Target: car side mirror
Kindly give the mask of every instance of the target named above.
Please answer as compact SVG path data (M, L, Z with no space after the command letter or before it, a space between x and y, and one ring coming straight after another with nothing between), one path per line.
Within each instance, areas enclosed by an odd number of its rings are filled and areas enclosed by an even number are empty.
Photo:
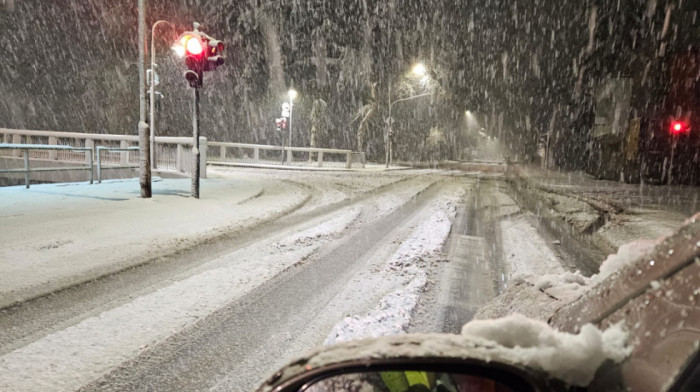
M391 370L387 371L367 371L339 374L319 379L301 387L298 391L309 392L348 391L359 391L368 392L372 391L409 392L456 392L469 391L492 392L508 392L528 389L517 389L511 388L503 383L487 377L460 373L433 372L418 370ZM527 387L522 383L520 387Z
M293 392L330 392L337 391L354 392L460 392L475 391L482 392L549 391L571 391L564 383L528 369L503 363L472 358L436 357L405 357L403 358L367 358L335 363L313 368L291 375L283 370L277 373L258 391Z
M347 368L334 369L309 379L299 387L295 386L291 389L300 392L359 391L368 392L372 391L383 392L464 392L468 391L493 392L532 391L536 390L527 380L504 369L499 370L482 368L477 366L461 367L449 370L442 366L437 370L434 363L417 365L415 364L399 366L392 364L372 365L361 368Z

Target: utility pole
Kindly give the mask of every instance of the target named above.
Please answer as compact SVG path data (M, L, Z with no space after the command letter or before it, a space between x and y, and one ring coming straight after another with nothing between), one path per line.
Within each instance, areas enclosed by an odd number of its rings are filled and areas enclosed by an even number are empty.
M139 139L139 178L142 198L151 198L152 194L151 178L149 132L149 126L146 122L146 95L145 86L146 86L145 69L145 0L139 0L138 4L139 10L138 16L139 46L139 59L138 63L139 81L139 111L140 117L138 125Z

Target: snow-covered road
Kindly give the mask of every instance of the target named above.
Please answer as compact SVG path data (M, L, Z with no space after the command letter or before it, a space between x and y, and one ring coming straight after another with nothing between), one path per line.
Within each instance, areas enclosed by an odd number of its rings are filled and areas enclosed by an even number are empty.
M315 346L365 336L411 332L458 331L480 306L497 295L513 276L571 271L566 254L543 235L534 218L508 196L502 180L481 180L450 171L420 170L374 173L292 172L254 169L212 169L213 178L203 181L201 200L186 198L189 180L163 180L154 184L154 199L137 199L137 181L118 181L101 185L36 185L30 190L2 187L3 201L0 260L0 355L0 391L120 390L252 390L268 373Z
M381 222L426 189L445 179L441 176L417 172L384 175L378 178L317 174L313 181L300 181L287 173L239 170L235 172L222 171L219 179L209 180L199 203L179 196L186 190L175 180L165 180L157 190L152 204L163 204L163 210L154 209L143 200L128 200L130 182L116 182L99 189L85 185L75 185L67 191L58 186L33 187L33 194L20 194L18 188L8 188L11 216L22 220L23 237L4 229L2 235L14 246L5 250L7 277L16 277L3 282L3 301L28 299L16 296L17 287L40 287L47 292L97 277L88 266L101 265L109 276L3 310L0 367L0 390L70 390L79 388L125 362L195 326L199 320L247 295L276 277L285 275L302 265L326 243L373 224L385 229ZM70 230L42 232L47 224L72 225L86 216L95 216L70 244L80 241L94 250L75 254L60 245L46 249L58 250L49 256L31 254L31 237L40 242L58 236L71 234ZM123 199L119 211L111 212L104 191ZM148 242L147 251L165 254L145 263L142 247ZM125 269L121 261L125 255L137 255L135 259L125 258L138 267ZM61 267L47 272L38 267L56 261ZM187 236L181 237L182 220L191 222ZM65 276L60 285L46 287L57 275ZM36 211L30 207L38 198L46 199ZM78 194L89 202L70 204ZM346 253L354 254L358 244L352 243ZM18 255L28 255L29 263L23 265ZM192 259L199 256L198 262L172 261L178 259ZM102 215L108 217L109 225L100 224ZM145 231L142 225L148 222L154 227ZM256 381L264 374L254 374L250 379ZM129 231L130 225L143 229ZM167 272L159 266L171 266ZM374 238L366 244L379 243ZM60 211L52 217L52 209ZM323 282L316 274L313 279Z

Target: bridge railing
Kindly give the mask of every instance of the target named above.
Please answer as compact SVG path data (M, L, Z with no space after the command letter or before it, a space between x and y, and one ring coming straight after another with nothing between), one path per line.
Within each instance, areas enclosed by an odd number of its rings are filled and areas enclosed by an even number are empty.
M92 152L92 156L97 156L96 146L105 147L100 163L105 167L138 165L139 154L132 148L138 146L138 136L50 131L23 130L0 128L0 143L63 146L71 146L75 149L32 149L27 151L28 159L55 161L61 163L89 162L89 158L82 152L76 151L75 148L89 148ZM364 154L341 149L312 148L308 147L288 147L240 143L212 142L201 136L200 141L200 177L206 178L207 163L263 164L308 167L341 167L348 168L365 166ZM155 137L155 161L152 166L159 171L183 173L190 173L192 165L192 139L188 137ZM19 158L23 152L19 150L0 150L0 156Z
M23 155L24 166L22 168L0 169L0 173L23 173L25 177L25 185L27 189L30 188L30 173L35 172L51 172L66 171L85 170L89 171L89 176L90 184L93 184L93 153L92 149L85 147L77 147L58 145L19 144L8 144L0 143L0 151L5 151L18 152ZM29 158L30 152L36 151L47 152L63 152L83 154L87 161L84 166L40 167L30 167L30 162Z
M123 149L123 151L105 155L105 164L126 165L138 164L138 154L128 148L138 146L138 136L47 131L23 130L0 128L0 143L15 144L64 145L77 147L90 148L96 157L96 146ZM192 138L184 137L155 137L156 158L155 167L159 170L173 172L186 173L190 172L192 157L191 150ZM88 159L82 154L67 150L30 150L29 159L50 160L64 162L75 162ZM207 144L207 138L200 137L200 177L206 178ZM21 157L21 151L0 152L0 156Z
M341 167L349 168L354 167L364 167L364 157L349 150L302 147L288 147L239 143L215 142L209 141L208 162L213 163L230 163L284 165L288 166Z

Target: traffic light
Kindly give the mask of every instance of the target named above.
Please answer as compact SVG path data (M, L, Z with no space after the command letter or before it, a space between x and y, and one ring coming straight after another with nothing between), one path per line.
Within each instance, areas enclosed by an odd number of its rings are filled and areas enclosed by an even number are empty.
M671 134L676 135L677 135L688 132L690 129L690 127L688 123L680 120L673 120L670 126L670 130Z
M203 72L208 71L213 71L219 66L224 64L224 57L221 55L225 47L224 43L209 36L202 32L198 31L199 24L195 23L193 31L184 32L178 39L176 46L173 48L180 57L185 57L185 62L188 68L185 72L185 77L189 82L191 87L197 88L202 86L203 76Z
M208 52L207 57L207 62L205 71L213 71L219 66L224 64L225 60L221 54L225 47L224 43L218 40L208 37L209 39L207 43Z
M283 117L275 120L276 123L276 127L278 131L286 130L287 128L287 119Z

